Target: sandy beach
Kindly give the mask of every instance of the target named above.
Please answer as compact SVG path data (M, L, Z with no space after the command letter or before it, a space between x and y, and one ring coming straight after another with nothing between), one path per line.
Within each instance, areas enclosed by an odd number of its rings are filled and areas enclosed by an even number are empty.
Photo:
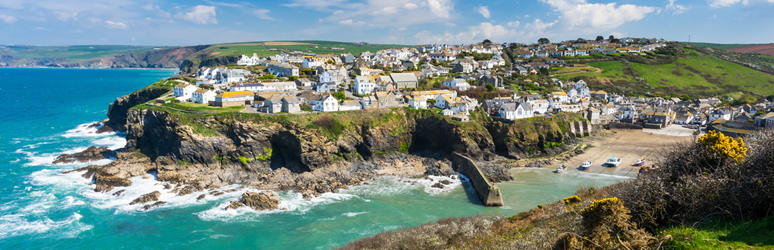
M559 163L568 166L568 172L581 171L577 169L582 162L590 159L593 163L592 168L584 172L625 176L636 177L640 169L633 166L637 160L643 158L647 160L645 165L649 166L656 162L660 156L660 151L675 144L675 143L692 139L691 135L686 137L686 133L670 133L678 136L666 135L668 133L651 133L651 131L637 131L617 130L608 137L587 143L590 147L585 150L584 154L579 155L571 158L567 161ZM622 162L617 168L601 166L611 157L621 158ZM546 166L554 169L557 166Z

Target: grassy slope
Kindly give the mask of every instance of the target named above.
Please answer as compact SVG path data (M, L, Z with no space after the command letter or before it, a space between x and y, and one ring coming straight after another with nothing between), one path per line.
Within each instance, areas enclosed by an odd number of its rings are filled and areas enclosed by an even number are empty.
M673 64L649 65L631 62L630 66L649 84L655 87L675 87L688 92L703 91L709 91L717 93L732 93L744 91L767 95L774 94L774 76L769 75L734 63L696 53L691 53ZM580 73L563 75L557 78L566 80L579 76L607 78L612 81L621 80L634 83L634 78L623 73L624 65L618 61L600 62L589 63L589 65L604 70L600 73Z
M41 59L64 58L68 58L68 62L76 63L98 58L103 58L128 53L150 51L155 47L147 46L113 45L77 45L75 46L5 46L7 50L0 50L0 54L10 55L14 57L26 60Z
M762 220L747 222L740 222L732 221L716 218L710 218L706 220L704 224L696 227L681 226L668 228L660 232L660 235L671 235L674 239L666 242L667 246L673 249L772 249L774 246L774 217L770 217Z
M753 45L756 45L754 44L725 44L705 43L686 43L699 47L707 47L721 49L728 49Z

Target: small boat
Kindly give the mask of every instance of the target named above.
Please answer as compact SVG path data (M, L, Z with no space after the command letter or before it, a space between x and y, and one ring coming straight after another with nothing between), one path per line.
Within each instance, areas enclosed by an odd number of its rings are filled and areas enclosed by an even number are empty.
M612 157L604 164L608 166L616 167L621 163L621 159L614 157Z
M646 163L646 159L638 159L636 163L635 162L634 166L642 166Z
M555 171L557 173L562 173L566 171L567 169L567 167L563 165L561 165L557 167Z
M586 161L582 162L582 163L579 168L581 169L579 170L585 170L583 171L590 169L590 168L592 164L593 163L590 160Z

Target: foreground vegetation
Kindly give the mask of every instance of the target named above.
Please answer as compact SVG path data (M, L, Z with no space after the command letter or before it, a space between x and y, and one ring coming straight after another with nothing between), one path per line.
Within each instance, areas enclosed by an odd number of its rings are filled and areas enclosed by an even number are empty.
M342 249L715 249L719 248L738 249L774 249L774 218L772 212L774 198L774 131L763 131L743 139L733 139L720 134L710 133L694 141L676 145L663 151L664 158L660 169L649 170L635 179L599 189L581 188L575 196L509 217L490 217L482 216L445 219L418 227L383 233L351 243Z

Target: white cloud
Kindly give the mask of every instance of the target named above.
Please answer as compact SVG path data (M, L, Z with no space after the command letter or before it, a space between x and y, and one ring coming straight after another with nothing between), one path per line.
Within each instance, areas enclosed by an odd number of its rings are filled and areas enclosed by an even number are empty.
M228 7L239 7L243 6L241 4L237 4L222 2L218 2L206 0L204 1L206 2L213 5Z
M530 18L530 15L526 15L523 17L527 18Z
M450 0L428 0L427 3L432 13L439 17L445 18L449 18L450 13L453 9L453 5Z
M555 25L559 20L550 23L546 23L539 19L535 19L534 22L526 24L525 28L532 31L533 32L541 32Z
M685 7L687 6L676 4L675 3L676 0L669 0L669 2L664 9L673 11L674 16L675 15L678 15L683 13L691 9L691 6Z
M147 10L151 11L156 12L159 17L166 18L171 18L171 14L168 12L163 11L158 5L146 4L148 5L141 6L141 8Z
M716 19L717 17L716 13L715 15L709 17L708 19Z
M456 24L455 23L447 22L448 23L444 23L444 25L452 27L456 26Z
M216 16L216 7L214 6L197 5L188 12L184 14L180 13L177 14L176 17L186 20L190 21L197 24L206 24L210 23L215 24L217 23Z
M646 14L659 10L659 8L626 4L618 6L615 2L606 4L594 3L589 3L584 0L540 0L541 2L549 4L555 11L560 13L561 19L565 22L568 29L584 29L596 31L613 29L629 21L637 21L643 19Z
M746 5L750 2L747 0L708 0L709 6L713 8L728 7L737 3L742 2L742 4ZM767 0L770 2L774 3L774 1L772 0Z
M520 22L518 21L512 21L514 22L509 22L508 21L507 26L515 28L520 26Z
M328 8L333 6L337 6L344 3L344 0L290 0L293 2L283 6L292 7L301 7L319 10L324 10Z
M475 7L474 10L479 13L485 18L490 18L491 16L491 14L488 8L488 6L477 6L479 7Z
M36 27L35 30L46 30L46 28L42 27Z
M362 25L366 23L363 21L354 22L352 19L348 19L346 20L342 20L338 22L339 24L348 25Z
M410 10L418 8L418 6L416 4L412 3L406 3L403 7L406 9ZM774 0L770 0L770 1L774 1Z
M622 38L626 36L626 34L619 32L614 32L616 31L610 33L610 35L614 36L616 38Z
M122 29L126 29L127 27L128 26L121 22L119 22L105 21L108 27L113 28Z
M267 14L271 11L267 9L258 9L253 11L253 14L259 18L265 20L273 20L275 19L271 17Z
M376 15L386 15L393 14L397 13L398 9L397 8L392 6L387 6L389 7L385 7L380 10L374 11L373 14Z
M6 15L2 14L0 14L0 20L1 20L6 23L11 24L18 20L16 17Z
M57 15L57 18L62 21L67 21L71 19L73 20L77 20L77 18L78 12L57 11L55 11L53 12Z
M513 38L518 33L514 30L511 30L501 25L495 25L488 22L483 22L476 26L469 26L468 31L460 32L455 34L447 31L443 34L435 34L429 31L425 30L418 33L414 36L420 43L469 43L483 40L484 39L497 39L504 40Z

